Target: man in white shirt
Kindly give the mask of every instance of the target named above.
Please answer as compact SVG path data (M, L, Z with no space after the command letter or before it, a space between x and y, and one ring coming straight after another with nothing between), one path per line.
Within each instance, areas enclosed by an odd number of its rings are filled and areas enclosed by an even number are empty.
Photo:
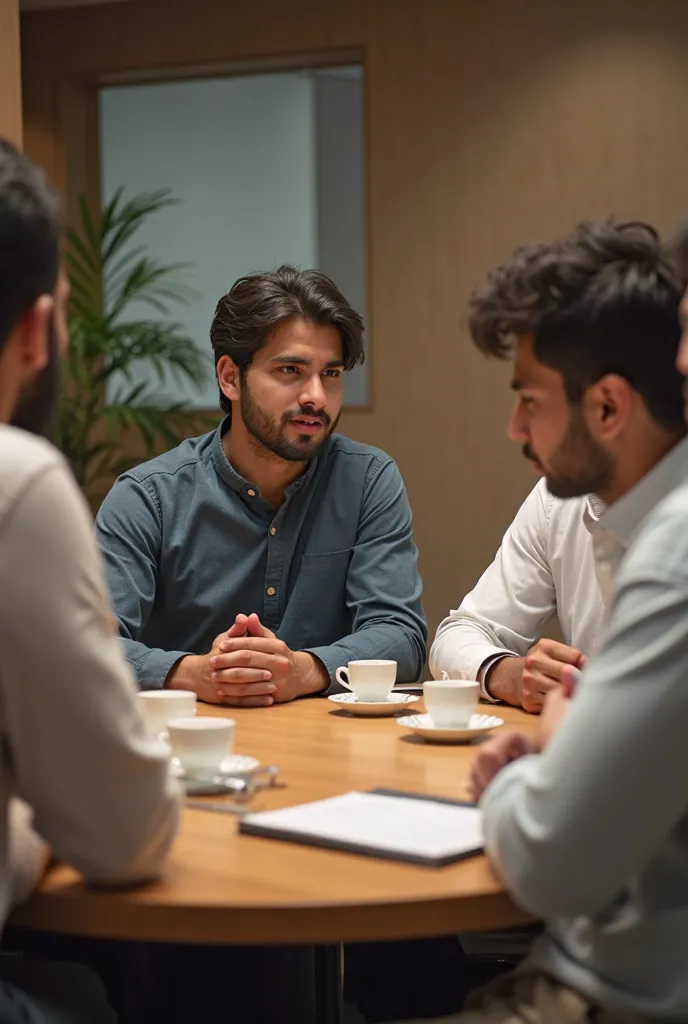
M51 855L72 864L90 881L107 885L127 884L157 877L176 834L180 795L169 777L167 760L159 746L147 740L134 695L134 685L116 637L89 512L60 453L38 435L48 432L59 390L59 355L66 346L67 281L59 269L59 218L56 200L42 173L8 143L0 139L0 735L0 927L14 902L26 896L39 880ZM8 1024L96 1022L114 1019L96 987L69 985L70 971L25 963L19 985L7 980L7 964L0 972L0 1019Z
M603 619L604 603L599 583L605 584L601 563L595 564L595 548L601 556L605 536L597 523L605 505L593 495L565 501L551 495L543 478L528 495L503 539L494 561L458 607L440 624L430 654L430 667L433 678L440 678L445 671L451 678L476 679L481 683L481 696L488 701L503 701L533 712L540 710L547 691L557 683L564 664L582 667L585 657L594 649ZM565 643L541 637L542 630L557 615Z
M605 526L605 503L595 493L571 495L572 480L560 471L556 450L549 458L539 438L532 436L527 424L538 398L519 387L522 382L514 381L522 394L509 424L509 437L522 445L523 454L543 478L530 493L504 537L496 558L461 604L439 626L429 657L431 675L479 680L483 700L519 705L529 712L539 712L548 693L559 685L567 665L580 670L596 647L603 628L615 571L628 545ZM663 433L654 460L676 444L684 428L674 419L658 425ZM543 629L557 615L565 643L540 637ZM648 382L635 379L633 386L638 395L644 396ZM591 482L599 478L594 452L589 472Z
M513 385L518 394L510 432L537 452L551 489L569 498L594 490L609 506L600 521L609 536L607 562L615 573L608 618L599 646L582 675L568 667L546 700L536 739L507 730L479 749L472 769L472 790L481 800L486 851L515 900L547 923L521 970L476 995L472 1009L455 1019L463 1024L581 1024L585 1021L613 1024L688 1020L688 985L685 964L688 930L688 696L685 680L688 640L688 441L679 419L681 376L672 370L680 337L678 306L684 286L653 230L641 225L584 224L559 244L525 246L495 272L472 300L472 334L479 347L494 355L514 354ZM677 366L688 372L688 334L685 330ZM682 311L688 319L688 292Z

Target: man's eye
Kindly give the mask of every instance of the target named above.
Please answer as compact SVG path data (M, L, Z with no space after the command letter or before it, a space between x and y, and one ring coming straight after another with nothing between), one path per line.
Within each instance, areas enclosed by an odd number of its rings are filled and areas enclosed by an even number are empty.
M285 366L280 368L280 372L286 375L292 375L297 372L297 368L293 366Z
M335 379L341 376L341 370L337 369L332 369L324 371L324 376Z

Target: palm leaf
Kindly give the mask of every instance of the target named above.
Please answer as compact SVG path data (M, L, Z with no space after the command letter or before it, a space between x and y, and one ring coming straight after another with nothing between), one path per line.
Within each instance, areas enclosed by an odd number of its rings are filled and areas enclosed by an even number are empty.
M93 497L123 466L118 438L124 429L135 432L150 456L164 446L177 445L186 433L189 409L184 403L168 402L157 392L171 381L201 385L207 378L209 361L179 324L169 317L170 305L187 303L196 294L183 279L189 265L155 260L135 238L149 217L179 202L167 188L128 197L120 187L99 213L92 211L84 197L80 197L78 223L67 231L66 264L71 284L69 322L71 343L63 361L65 392L60 404L55 439L69 460L81 486ZM127 316L132 304L148 306L153 315L149 320ZM141 382L141 369L149 378Z

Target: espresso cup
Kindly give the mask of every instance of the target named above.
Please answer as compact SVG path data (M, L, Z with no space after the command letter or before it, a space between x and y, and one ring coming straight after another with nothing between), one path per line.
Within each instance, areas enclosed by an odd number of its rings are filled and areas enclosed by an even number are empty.
M464 728L468 726L477 706L479 695L479 683L471 680L451 680L443 679L426 681L423 686L425 706L434 726L441 728Z
M387 700L396 680L397 662L389 660L360 660L349 662L346 667L339 667L336 671L336 679L340 684L354 693L359 702L382 702Z
M179 690L155 690L139 692L136 696L137 701L142 712L148 734L152 737L157 737L165 731L170 721L182 717L188 718L196 714L196 695L193 691Z
M219 770L224 758L232 753L235 727L234 719L204 716L175 719L168 724L167 733L173 756L177 758L186 774L199 776L211 774Z

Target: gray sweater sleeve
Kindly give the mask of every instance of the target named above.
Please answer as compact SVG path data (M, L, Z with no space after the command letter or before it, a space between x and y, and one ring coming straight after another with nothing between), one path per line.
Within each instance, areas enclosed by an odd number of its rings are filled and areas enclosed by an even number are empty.
M134 686L114 630L92 526L86 506L62 460L56 455L18 496L10 514L3 519L0 549L0 628L2 729L12 770L14 792L34 809L34 828L61 859L73 865L92 881L116 885L157 876L175 836L179 811L178 786L169 778L167 757L158 744L148 741L134 697Z
M500 773L487 790L482 799L487 851L515 899L531 912L548 919L562 915L593 914L608 904L664 843L688 806L688 687L685 680L688 661L688 534L681 508L665 509L642 534L628 555L619 573L606 639L584 673L566 719L543 754L518 760Z

